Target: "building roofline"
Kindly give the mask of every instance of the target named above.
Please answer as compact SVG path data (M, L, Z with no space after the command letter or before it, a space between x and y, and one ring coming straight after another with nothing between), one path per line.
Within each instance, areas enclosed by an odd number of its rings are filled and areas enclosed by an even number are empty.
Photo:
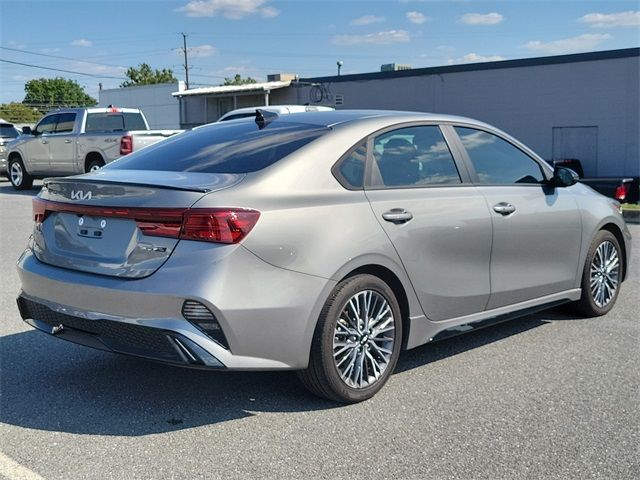
M335 76L301 78L299 82L310 83L343 82L349 81L371 80L441 74L512 68L572 63L624 58L640 56L640 47L573 54L528 58L487 62L430 67L386 72L376 72Z
M238 93L257 92L266 92L272 90L288 87L292 81L286 80L288 81L280 81L253 83L238 85L228 85L203 87L175 92L171 93L175 97L191 96L204 95L221 95Z

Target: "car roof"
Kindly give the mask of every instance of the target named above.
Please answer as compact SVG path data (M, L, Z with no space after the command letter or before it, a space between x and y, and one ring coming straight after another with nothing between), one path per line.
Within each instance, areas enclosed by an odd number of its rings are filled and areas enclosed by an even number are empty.
M294 113L279 117L276 121L281 122L302 123L328 127L333 127L339 125L348 124L367 119L377 119L397 123L417 121L432 122L461 123L465 124L482 125L492 128L495 128L473 119L461 116L434 113L403 111L383 110L374 110L357 109L351 110L320 111L300 113Z
M85 111L88 113L137 113L142 111L136 108L116 107L81 107L79 108L62 108L49 111L45 115L64 113L79 113Z

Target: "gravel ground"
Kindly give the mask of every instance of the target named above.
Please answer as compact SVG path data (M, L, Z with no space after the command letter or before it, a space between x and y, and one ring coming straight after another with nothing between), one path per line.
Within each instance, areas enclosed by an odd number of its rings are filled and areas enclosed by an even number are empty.
M4 288L0 294L0 473L8 478L48 479L281 478L357 479L361 478L470 479L640 479L639 440L640 383L639 358L640 226L630 226L636 239L634 261L615 308L608 316L586 320L555 309L403 353L396 373L374 399L354 406L339 406L307 395L291 373L220 373L184 370L100 352L53 339L31 329L20 320L15 301L19 286L14 264L31 230L30 202L37 189L17 195L6 181L0 181L0 270Z

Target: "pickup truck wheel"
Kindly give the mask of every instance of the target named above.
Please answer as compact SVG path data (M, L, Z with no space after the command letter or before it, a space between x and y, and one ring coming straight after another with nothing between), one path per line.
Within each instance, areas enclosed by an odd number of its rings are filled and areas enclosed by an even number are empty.
M98 170L105 165L104 161L101 159L96 159L98 158L91 160L88 164L86 170L88 172L94 172Z
M590 317L600 316L609 312L615 304L619 291L619 284L622 278L622 260L621 251L617 238L610 232L602 229L594 238L589 248L584 267L581 286L582 290L581 299L573 304L574 308L580 313Z
M22 161L19 157L14 157L9 160L8 169L8 173L9 179L13 187L17 190L23 190L31 188L33 183L33 178L26 170Z
M364 274L348 278L336 286L321 312L312 343L308 368L297 373L305 388L318 396L344 403L354 403L369 399L382 388L395 368L400 352L402 333L402 323L399 305L391 288L379 278Z

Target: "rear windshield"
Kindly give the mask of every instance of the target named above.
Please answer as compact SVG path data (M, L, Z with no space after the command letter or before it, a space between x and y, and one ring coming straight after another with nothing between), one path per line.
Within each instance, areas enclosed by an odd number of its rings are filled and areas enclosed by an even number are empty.
M254 112L239 113L237 114L230 115L226 117L219 120L220 122L239 119L243 118L254 117L256 116L255 110Z
M119 112L113 113L109 112L107 113L88 113L85 128L85 132L105 132L131 130L146 130L147 127L140 112Z
M11 124L0 124L0 137L7 138L16 138L19 134L18 130Z
M290 123L271 124L260 131L255 122L224 122L182 133L133 153L109 164L105 168L135 170L176 171L213 173L245 173L257 171L271 165L329 131L328 127L314 125Z

